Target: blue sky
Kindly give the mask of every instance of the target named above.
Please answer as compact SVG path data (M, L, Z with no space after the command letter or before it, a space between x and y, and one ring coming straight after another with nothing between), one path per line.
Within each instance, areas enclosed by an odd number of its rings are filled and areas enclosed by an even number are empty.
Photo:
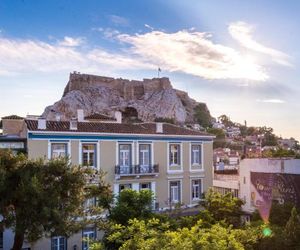
M296 113L300 108L298 99L300 95L299 78L300 52L299 17L300 1L235 1L231 0L149 1L133 1L53 0L49 1L19 0L0 0L0 116L12 114L41 114L46 106L52 104L60 98L71 71L134 79L157 77L157 66L162 69L161 75L169 77L175 87L186 91L198 101L206 102L213 116L227 114L233 120L242 123L245 119L249 125L264 125L273 127L278 135L300 138L299 130L300 118Z

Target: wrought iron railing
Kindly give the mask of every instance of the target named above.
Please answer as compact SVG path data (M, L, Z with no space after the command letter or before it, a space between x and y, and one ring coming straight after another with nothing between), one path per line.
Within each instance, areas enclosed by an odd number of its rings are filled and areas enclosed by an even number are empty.
M119 165L115 166L115 174L122 176L131 175L141 175L158 174L159 172L159 165L157 164L153 164L155 165L139 165L123 166Z

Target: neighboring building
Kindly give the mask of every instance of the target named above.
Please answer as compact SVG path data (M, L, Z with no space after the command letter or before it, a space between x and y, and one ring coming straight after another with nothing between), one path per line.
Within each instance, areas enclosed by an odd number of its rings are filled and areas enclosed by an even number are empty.
M245 201L245 205L243 206L243 210L248 213L252 213L257 209L264 218L268 218L271 206L273 202L280 202L278 203L290 202L300 207L300 160L296 159L279 159L257 158L255 159L243 159L240 163L239 169L235 171L231 170L215 171L213 183L214 189L222 193L231 192L236 196Z
M214 128L219 129L223 129L224 131L225 128L224 124L223 124L219 122L214 122L212 126Z
M217 170L214 172L213 185L213 189L218 192L224 195L225 194L229 192L231 192L232 193L234 197L240 197L239 194L240 187L239 180L239 175L238 170Z
M26 136L24 118L19 116L13 115L10 116L2 117L2 120L0 122L0 128L4 131L0 135L0 149L10 149L15 152L26 152L26 140L27 142Z
M130 188L134 190L150 189L154 193L155 199L154 207L158 212L175 206L178 202L184 207L190 207L198 204L203 192L212 186L213 162L213 136L203 132L165 123L140 123L132 124L120 123L122 119L118 113L115 120L110 123L103 121L103 116L82 117L82 111L78 111L78 118L70 121L47 121L43 118L35 119L24 119L25 129L27 137L27 147L28 157L32 159L39 158L49 159L61 156L68 156L73 164L92 167L106 172L105 181L112 185L114 195L125 189ZM42 239L34 244L30 249L76 249L87 249L86 242L82 240L83 236L90 238L99 237L99 232L93 228L87 228L67 239L59 236L48 239ZM4 245L6 240L6 235L10 238L9 229L4 234ZM26 242L23 247L31 247Z
M239 127L230 127L226 128L226 136L230 138L234 138L240 136L241 132Z
M244 159L240 165L240 198L244 199L246 203L244 207L244 211L252 212L256 209L269 211L272 202L276 201L280 203L291 202L300 207L300 159L275 159L261 158L259 159Z
M293 138L289 138L291 139L278 139L278 145L283 148L286 149L292 149L297 145L298 141Z
M240 160L240 156L238 151L232 150L228 148L216 148L218 149L214 149L213 153L214 159L214 165L216 170L233 169L237 169L239 165Z

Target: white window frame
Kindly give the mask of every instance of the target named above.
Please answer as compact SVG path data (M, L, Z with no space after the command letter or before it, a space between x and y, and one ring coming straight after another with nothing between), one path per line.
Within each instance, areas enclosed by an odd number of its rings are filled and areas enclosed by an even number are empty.
M80 141L79 144L79 148L78 153L79 157L78 158L79 162L78 163L79 165L83 165L83 149L82 145L85 144L95 144L96 148L96 164L95 169L100 170L100 141L92 140L90 141Z
M51 237L51 250L60 250L60 245L62 239L64 243L64 250L68 249L67 248L67 238L64 236L53 236L55 237ZM53 240L58 240L58 243L56 247L53 244Z
M182 192L183 194L182 190L183 192L182 187L182 181L181 179L177 179L173 178L175 179L168 180L168 202L175 205L177 203L182 203ZM179 187L180 191L179 189L180 193L178 198L181 200L176 201L172 201L171 198L171 182L179 182Z
M192 203L193 201L197 201L201 200L201 196L203 192L203 178L192 178L190 181L191 195L190 195ZM198 198L194 198L193 195L193 189L194 187L193 182L195 181L200 181L200 188L199 192L200 190L199 196Z
M131 183L119 183L118 186L118 193L119 195L121 191L127 189L131 189L133 190L133 184ZM125 186L125 188L121 190L120 186L123 185L125 185L123 186L128 185L128 187L126 188Z
M150 181L148 182L147 181L139 183L139 191L144 190L148 190L152 191L152 182ZM141 188L141 184L142 185L145 184L149 185L149 188Z
M119 153L120 145L131 145L131 161L130 166L132 166L136 165L136 159L134 151L135 152L134 142L132 141L118 141L116 144L116 165L120 166L121 167L119 160L120 160L119 157L120 151Z
M71 145L70 141L62 140L63 141L57 140L53 141L49 140L48 143L48 158L49 160L53 159L52 156L52 144L65 144L67 148L66 151L67 155L66 156L70 161L71 159Z
M88 166L91 167L97 169L98 169L98 152L97 145L98 147L97 143L87 142L82 142L81 145L81 162L82 160L81 164L85 167L89 167L83 165L83 155L85 151L88 153L88 163L90 160L90 153L94 153L94 165L92 166ZM86 145L93 145L95 147L94 150L84 150L84 146Z
M174 173L182 173L183 171L183 146L181 142L168 142L167 145L167 172L171 174ZM171 145L179 145L180 152L179 153L180 160L179 164L170 164L170 150ZM178 170L173 170L169 168L171 167L180 167L180 169Z
M89 248L90 241L91 239L94 240L96 239L96 230L93 228L89 228L87 229L83 229L82 232L82 249L84 250L88 250ZM90 235L93 235L93 237L90 237ZM86 248L85 245L85 244L87 244Z
M189 149L189 164L190 172L195 172L204 171L204 143L202 142L190 142ZM192 146L195 145L200 146L201 154L201 159L200 164L193 164L192 161ZM194 167L197 167L197 169L192 168Z

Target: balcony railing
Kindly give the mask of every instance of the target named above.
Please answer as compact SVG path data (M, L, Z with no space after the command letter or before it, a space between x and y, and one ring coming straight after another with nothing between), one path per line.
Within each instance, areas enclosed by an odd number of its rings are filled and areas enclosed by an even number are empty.
M159 165L157 164L153 165L149 165L149 166L140 165L122 166L119 165L115 166L115 174L121 176L131 176L136 175L134 176L141 175L157 175L159 172Z

